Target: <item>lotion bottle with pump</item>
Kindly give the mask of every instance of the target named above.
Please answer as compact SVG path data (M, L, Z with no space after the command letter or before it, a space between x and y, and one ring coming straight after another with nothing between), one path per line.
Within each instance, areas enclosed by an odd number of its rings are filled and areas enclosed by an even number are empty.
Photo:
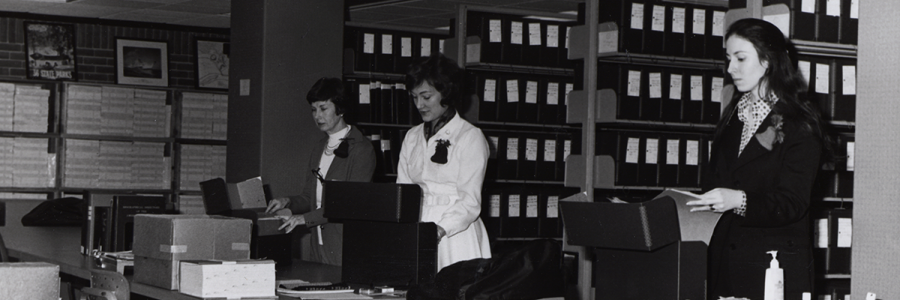
M772 259L770 263L770 268L766 269L765 284L765 292L764 300L784 300L784 282L783 271L780 267L777 258L777 251L767 251L768 254L772 255Z

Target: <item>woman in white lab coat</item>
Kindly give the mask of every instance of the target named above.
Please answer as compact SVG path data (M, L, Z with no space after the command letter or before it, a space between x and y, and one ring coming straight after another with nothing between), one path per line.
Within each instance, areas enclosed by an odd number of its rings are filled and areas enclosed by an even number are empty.
M491 257L489 241L483 222L479 217L481 209L481 190L490 149L481 130L460 117L456 110L460 99L460 71L455 61L437 53L420 59L411 64L406 76L406 86L411 87L410 96L424 122L408 131L403 141L399 159L397 183L417 183L423 190L421 222L436 222L438 230L438 269L460 261Z

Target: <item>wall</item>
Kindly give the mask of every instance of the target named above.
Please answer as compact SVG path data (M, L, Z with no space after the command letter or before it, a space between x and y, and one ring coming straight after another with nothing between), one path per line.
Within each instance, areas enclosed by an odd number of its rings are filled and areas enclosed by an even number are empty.
M194 42L195 38L218 39L228 39L230 34L228 29L219 29L165 25L146 23L113 21L83 18L72 18L19 13L8 13L0 12L0 77L26 79L26 61L24 39L24 22L28 21L48 23L74 24L76 30L77 82L93 83L116 84L116 63L115 52L116 38L125 38L168 42L169 59L169 87L194 88L196 80L194 66Z
M897 198L900 193L900 151L896 151L900 143L900 119L895 116L900 110L900 104L897 100L900 83L900 61L898 57L900 46L900 23L895 14L900 10L900 1L867 1L860 4L858 66L858 91L856 125L856 168L854 182L853 234L852 238L851 285L853 299L865 299L866 292L875 292L878 299L900 299L900 285L896 285L900 273L900 202Z

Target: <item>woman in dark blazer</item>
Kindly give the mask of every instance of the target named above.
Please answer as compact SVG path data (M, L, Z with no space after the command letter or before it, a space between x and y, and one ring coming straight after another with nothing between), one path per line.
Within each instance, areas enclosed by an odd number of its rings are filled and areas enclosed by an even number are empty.
M715 229L709 248L708 299L733 296L739 298L764 299L766 271L772 258L767 252L775 250L784 275L784 299L801 299L802 292L812 292L813 266L809 217L810 195L822 154L829 153L828 140L824 133L823 122L814 105L805 97L806 83L790 59L789 51L794 51L779 29L768 22L756 19L743 19L731 25L726 35L726 53L727 71L737 91L718 124L712 146L710 161L705 171L703 189L707 192L698 200L687 203L696 206L693 210L723 214Z
M284 198L272 199L266 211L277 213L285 222L280 228L290 232L298 225L304 225L311 230L310 244L311 251L309 260L334 265L340 266L342 261L342 224L330 223L324 218L321 197L323 181L346 181L367 182L371 180L375 167L375 153L371 142L355 127L348 125L343 117L345 109L343 93L343 84L339 78L321 78L308 92L307 99L312 107L313 118L319 129L326 134L314 145L308 161L308 169L311 173L307 178L301 195Z

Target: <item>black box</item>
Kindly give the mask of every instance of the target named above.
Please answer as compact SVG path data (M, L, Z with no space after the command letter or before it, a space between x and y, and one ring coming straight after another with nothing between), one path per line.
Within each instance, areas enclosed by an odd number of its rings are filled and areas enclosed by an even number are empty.
M641 251L595 248L594 251L595 257L593 265L594 271L595 299L705 299L705 291L707 255L707 245L699 241L679 241L649 252Z
M328 181L323 184L323 190L322 194L324 211L324 217L331 219L386 222L399 223L415 223L419 221L422 192L420 187L416 184L376 183L362 182Z
M396 223L346 220L344 224L342 274L341 280L347 284L372 286L385 285L397 288L403 288L433 280L437 272L437 228L435 223Z

